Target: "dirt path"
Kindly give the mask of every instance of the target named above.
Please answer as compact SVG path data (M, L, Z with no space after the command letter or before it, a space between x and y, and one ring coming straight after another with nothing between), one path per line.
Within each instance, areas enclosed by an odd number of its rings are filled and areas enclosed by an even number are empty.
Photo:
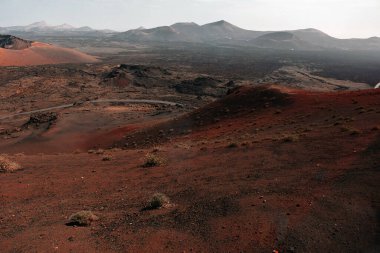
M40 112L44 112L59 109L63 109L72 107L80 105L84 103L113 103L111 102L118 103L132 103L153 104L161 104L173 106L181 105L181 104L173 102L159 100L139 99L100 99L98 100L94 100L77 103L65 104L41 109L30 111L17 113L3 116L0 116L0 120L8 119L14 117L23 115L27 115Z

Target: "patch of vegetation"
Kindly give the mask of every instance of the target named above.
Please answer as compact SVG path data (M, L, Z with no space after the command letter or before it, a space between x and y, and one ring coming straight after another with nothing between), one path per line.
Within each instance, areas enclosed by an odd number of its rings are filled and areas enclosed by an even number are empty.
M65 225L72 226L87 226L91 225L92 222L97 220L100 218L90 211L81 211L76 213L75 213L70 216L69 219L68 223Z
M144 162L143 167L147 168L148 167L155 167L163 165L164 162L162 158L156 155L152 154L147 154L145 160L145 164Z
M102 161L111 161L112 158L109 156L104 156L102 159Z
M165 206L166 205L170 204L170 198L164 194L162 193L155 193L149 201L147 206L146 209L154 210L152 209L158 209Z
M238 146L238 144L236 143L231 143L226 147L231 148L237 148Z
M347 132L351 135L358 135L362 133L359 129L349 126L343 126L341 129L342 132Z
M101 155L99 154L104 154L104 150L103 149L99 149L97 150L96 150L95 154Z
M286 135L282 137L281 140L281 141L286 143L295 142L299 140L299 137L296 135Z
M4 156L0 155L0 173L11 172L13 172L17 170L21 169L21 166L17 163L13 161L12 161Z

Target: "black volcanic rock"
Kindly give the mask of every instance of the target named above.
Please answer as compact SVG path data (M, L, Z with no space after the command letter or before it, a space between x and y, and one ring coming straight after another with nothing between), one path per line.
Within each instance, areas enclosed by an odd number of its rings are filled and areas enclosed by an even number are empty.
M205 96L220 97L226 94L228 90L227 86L231 86L235 84L228 83L227 85L220 80L211 77L205 76L201 76L191 80L185 80L180 83L173 86L177 92L186 94L190 94L200 96Z
M165 78L172 74L167 70L160 67L137 65L122 64L116 67L115 67L109 72L104 73L103 76L102 84L108 85L121 86L139 86L148 87L165 86L169 86Z
M32 42L14 36L8 35L0 35L0 48L16 50L20 50L28 48L31 46Z
M58 120L58 114L54 112L39 112L31 115L29 121L24 124L23 127L25 128L29 128L30 126L39 128L37 127L43 126L47 128L48 128Z

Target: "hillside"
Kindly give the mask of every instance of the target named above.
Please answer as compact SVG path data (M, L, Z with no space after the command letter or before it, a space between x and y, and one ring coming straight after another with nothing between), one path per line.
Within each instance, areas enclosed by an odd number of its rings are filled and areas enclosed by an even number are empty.
M73 49L69 49L55 46L53 45L37 42L31 42L9 35L7 36L0 36L0 66L17 66L40 65L50 64L71 63L93 63L98 61L95 57L82 53Z
M254 45L261 48L266 48L286 50L316 50L317 48L318 47L304 40L302 40L292 33L288 32L275 32L273 33L269 33L261 36L252 40L251 41L252 45Z
M13 173L0 173L1 182L0 212L6 214L1 219L0 234L2 251L13 252L23 249L39 252L45 251L110 252L271 252L275 250L282 252L377 252L379 248L377 220L377 211L380 207L378 161L379 153L380 91L376 89L350 92L312 92L289 89L279 86L262 86L233 89L228 96L189 113L169 116L174 109L167 108L166 120L157 116L155 107L143 105L130 107L108 106L89 110L92 105L80 105L59 115L52 124L31 125L30 130L39 131L48 126L32 143L21 142L9 157L24 168ZM85 150L69 149L51 154L33 153L33 147L54 137L59 136L56 146L62 146L71 138L93 143L95 149ZM91 210L100 218L89 227L66 226L68 217L79 210ZM146 208L148 200L158 191L170 197L170 203L157 210ZM121 120L121 109L136 113L136 121ZM102 127L104 134L95 136L85 128ZM151 167L143 166L150 156L159 161ZM112 137L118 149L113 145L104 145L104 139ZM62 126L73 125L69 132L62 131ZM31 149L32 154L20 153ZM9 149L3 146L3 153Z

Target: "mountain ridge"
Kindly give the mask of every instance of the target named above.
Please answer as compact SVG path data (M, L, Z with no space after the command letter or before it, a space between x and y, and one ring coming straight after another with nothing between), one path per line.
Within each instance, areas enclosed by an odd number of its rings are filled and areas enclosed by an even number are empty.
M226 44L240 46L249 46L261 48L266 48L292 50L327 50L331 49L336 50L380 50L380 39L373 37L366 39L341 39L335 38L315 28L310 28L294 30L276 31L259 31L247 30L234 25L224 20L201 25L192 22L182 22L176 23L170 26L162 26L146 29L134 29L115 34L113 38L117 40L123 40L133 42L181 42ZM268 37L259 38L268 34L272 34L272 38L280 33L284 33L293 34L293 40L278 40Z
M101 30L90 28L92 27L86 26L78 27L78 28L66 23L65 23L58 25L50 25L45 21L39 21L28 25L22 26L18 26L0 27L0 34L10 34L26 32L43 33L41 34L47 33L47 34L59 32L98 32L109 33L113 33L116 32L108 29L106 29Z

